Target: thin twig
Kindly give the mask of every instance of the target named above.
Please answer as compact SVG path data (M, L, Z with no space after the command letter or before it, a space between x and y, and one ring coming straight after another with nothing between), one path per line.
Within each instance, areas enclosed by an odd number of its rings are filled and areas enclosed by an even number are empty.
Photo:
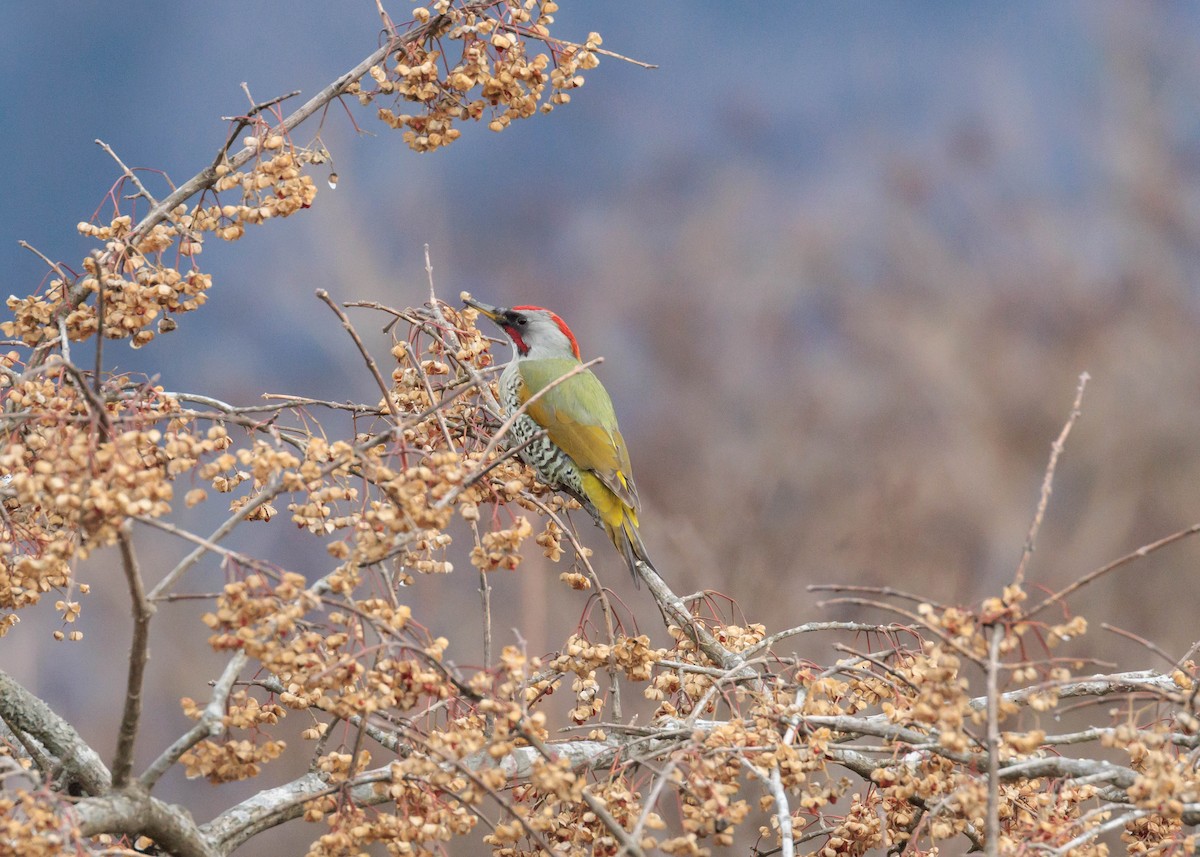
M906 686L915 693L919 693L920 689L911 681L901 673L873 655L858 651L848 646L841 644L836 644L832 647L837 651L852 655L874 665Z
M151 206L155 206L159 203L152 194L147 190L134 171L130 169L107 143L100 139L95 139L94 142L98 145L108 154L109 154L121 169L125 177L131 180L137 190L139 195L145 198Z
M262 398L281 400L276 404L269 404L242 406L235 406L212 397L191 393L180 393L172 392L163 394L184 401L190 401L206 405L229 415L238 415L281 411L312 406L319 406L337 410L343 410L358 414L370 414L377 415L381 413L378 408L350 402L336 402L308 397L293 396L285 394L264 393ZM197 411L188 415L198 415Z
M219 734L223 729L223 720L229 695L241 670L249 659L244 651L239 651L230 660L222 674L215 684L212 696L196 724L166 749L146 770L139 778L139 785L148 792L180 757L204 738Z
M358 768L359 762L362 757L362 751L367 731L367 717L361 717L358 726L347 770L347 777L353 777ZM375 650L371 671L375 671L378 667L382 652L381 648Z
M146 595L143 580L132 542L129 522L121 524L118 534L123 566L130 594L134 623L129 658L124 710L119 730L116 753L112 767L113 787L120 790L130 781L134 750L140 719L145 668L149 657L149 623L156 609Z
M359 351L382 393L384 402L394 419L398 420L402 417L382 376L373 358L345 313L330 297L326 289L317 289L315 294L321 300L337 315L344 329L348 332Z
M101 254L95 253L93 257L96 263L97 297L96 302L97 324L93 383L96 396L99 397L101 393L103 365L103 356L105 333L105 324L107 308L107 301L105 295L105 268Z
M1021 558L1014 576L1014 585L1019 586L1023 585L1026 569L1034 550L1036 539L1043 521L1051 493L1056 466L1065 445L1066 440L1081 412L1081 405L1085 387L1090 377L1086 371L1080 375L1071 413L1060 434L1053 444L1048 464L1045 471L1038 505L1026 539Z
M1098 837L1111 830L1122 828L1130 822L1154 813L1149 809L1132 809L1082 833L1058 848L1051 852L1052 857L1063 857L1087 842Z
M654 810L665 786L669 782L677 764L675 759L669 759L664 767L657 775L653 786L643 803L641 812L630 834L631 838L636 842L640 842L643 829L650 815Z
M894 624L885 625L855 622L828 621L830 622L812 622L774 633L741 652L742 658L752 658L760 652L773 646L781 640L802 634L833 630L888 634L900 632L904 632L916 635L911 627Z
M163 531L200 546L206 550L218 554L242 565L251 567L268 568L271 564L243 553L224 547L211 540L164 520L142 515L136 515L131 518L140 523ZM175 596L159 595L154 600L169 600Z
M217 543L227 535L252 512L275 498L283 483L280 473L275 473L258 495L238 509L205 540L211 543ZM177 580L198 561L210 548L206 545L200 545L180 561L151 591L148 597L151 602L157 600L172 587Z
M634 59L597 46L586 46L573 42L548 36L532 33L528 27L515 26L501 22L499 28L513 32L525 37L533 38L562 47L571 47L577 49L585 49L591 52L619 60L645 69L652 70L659 69L658 65Z
M819 606L826 606L844 604L872 607L885 611L895 613L906 618L916 627L924 628L929 632L938 637L948 646L980 667L986 669L983 659L960 643L950 635L941 629L931 624L926 623L919 615L903 609L895 605L869 599L855 597L845 597L819 602Z
M447 505L459 496L464 491L476 484L502 463L517 455L533 443L545 438L547 434L545 429L541 429L519 444L508 448L503 453L497 456L483 468L477 471L468 478L459 483L439 504Z
M487 571L479 569L480 583L479 588L483 618L483 654L485 667L490 668L492 661L492 640L491 587L487 580Z
M1132 632L1120 628L1107 623L1101 623L1101 628L1105 630L1126 638L1141 645L1151 652L1160 657L1169 664L1175 666L1175 660L1159 646L1151 641Z
M770 795L775 807L775 816L778 824L781 845L780 854L784 857L795 857L795 847L790 808L786 792L783 787L778 765L773 766L769 775L765 775L747 759L743 757L741 761L744 768L763 783Z
M809 584L804 589L809 592L846 592L877 595L885 597L893 597L918 603L928 603L936 607L943 608L948 606L926 595L912 593L889 586L860 585L833 583L826 584Z
M294 90L290 92L273 98L266 101L254 104L246 114L239 116L221 116L222 120L227 121L242 121L251 119L260 112L278 104L285 100L292 98L301 94L301 90ZM249 93L245 83L243 81L242 86L249 99L253 102L253 98Z
M1173 664L1176 669L1180 669L1200 651L1200 639L1191 645L1185 654L1176 661Z
M68 363L72 362L70 350L70 341L66 327L66 320L65 316L60 316L57 320L57 325L59 333L59 341L63 360Z
M421 381L431 404L437 401L437 397L429 380L426 372L415 350L408 341L404 339L403 346L413 364L414 370ZM447 445L447 450L454 450L455 446L442 409L435 411L435 416Z
M1025 619L1031 618L1047 607L1062 600L1072 593L1096 580L1100 577L1148 555L1175 542L1200 532L1200 523L1196 523L1182 530L1143 546L1079 578L1066 587L1051 595L1024 614Z
M59 264L53 261L35 247L24 240L19 240L17 245L31 252L37 256L49 267L56 273L63 284L63 289L70 279Z
M444 316L441 312L440 305L435 293L432 266L429 246L426 242L424 246L425 264L429 288L430 304L444 322ZM433 390L426 373L414 348L405 340L404 344L416 371L421 379L431 403L435 398ZM447 449L454 449L454 444L443 414L440 410L435 412L436 417L447 444ZM444 344L444 334L437 338Z
M235 121L239 123L229 132L225 143L210 168L215 171L217 167L226 157L229 150L236 141L241 131L250 125L252 120L257 114L286 100L301 94L301 90L294 90L288 93L254 105L243 116L224 116L220 118L225 121ZM251 100L246 83L242 82L242 86Z

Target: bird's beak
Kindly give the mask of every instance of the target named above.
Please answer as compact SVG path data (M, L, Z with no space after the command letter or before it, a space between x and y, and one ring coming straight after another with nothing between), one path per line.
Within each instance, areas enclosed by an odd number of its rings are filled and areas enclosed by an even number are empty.
M503 309L495 307L482 303L470 298L465 298L464 304L474 308L494 322L500 323L505 311Z

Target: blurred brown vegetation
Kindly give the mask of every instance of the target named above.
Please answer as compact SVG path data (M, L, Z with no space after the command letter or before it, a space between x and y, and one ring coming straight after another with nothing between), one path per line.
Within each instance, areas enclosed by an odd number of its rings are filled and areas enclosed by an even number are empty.
M1194 63L1147 41L1149 23L1132 15L1111 21L1097 131L1086 167L1098 180L1073 194L1009 189L999 140L985 118L950 130L933 157L892 153L864 163L858 189L847 175L829 177L816 192L804 193L762 171L726 170L694 179L686 207L670 218L648 192L622 212L593 212L587 220L585 264L562 289L586 353L610 356L600 372L615 385L648 510L648 538L665 574L685 590L708 586L734 594L744 612L774 627L824 614L804 586L817 582L885 584L955 602L972 602L1011 578L1029 525L1051 442L1067 416L1078 374L1091 373L1081 422L1068 444L1030 578L1050 588L1197 520L1200 508L1200 349L1197 345L1198 210L1196 140L1181 135L1170 102L1198 78ZM1161 595L1186 583L1200 547L1185 544L1098 584L1077 605L1081 611L1150 637L1180 655L1195 636L1191 602ZM1126 643L1097 632L1087 644L1100 656L1114 658Z

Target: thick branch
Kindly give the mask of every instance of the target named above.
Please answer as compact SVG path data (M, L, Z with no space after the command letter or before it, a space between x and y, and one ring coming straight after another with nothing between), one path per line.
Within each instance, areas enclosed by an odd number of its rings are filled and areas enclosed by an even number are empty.
M285 785L263 791L229 809L201 828L204 834L217 845L218 853L228 854L258 834L302 815L305 803L330 791L331 785L321 774L309 773ZM373 784L391 779L390 767L383 767L358 775L349 791L349 797L359 806L377 805L390 799L386 790L376 790Z
M55 758L71 781L78 783L85 794L99 795L111 790L111 775L98 753L87 744L71 725L61 718L43 701L31 693L6 673L0 670L0 716L11 731L33 737Z
M166 803L148 795L129 792L122 792L82 800L76 804L75 811L80 831L85 838L105 833L128 836L131 840L140 835L151 837L162 852L181 857L221 857L222 854L201 831L184 808Z

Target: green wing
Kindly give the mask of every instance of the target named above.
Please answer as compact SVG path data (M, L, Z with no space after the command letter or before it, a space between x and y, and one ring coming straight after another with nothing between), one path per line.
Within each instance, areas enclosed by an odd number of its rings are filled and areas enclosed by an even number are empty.
M528 415L547 431L549 439L567 453L579 468L592 472L627 505L636 511L639 505L627 450L619 429L611 400L603 386L590 370L584 370L549 389L527 408ZM522 361L519 367L523 383L519 399L524 404L537 390L541 390L579 365L576 361L565 359Z

